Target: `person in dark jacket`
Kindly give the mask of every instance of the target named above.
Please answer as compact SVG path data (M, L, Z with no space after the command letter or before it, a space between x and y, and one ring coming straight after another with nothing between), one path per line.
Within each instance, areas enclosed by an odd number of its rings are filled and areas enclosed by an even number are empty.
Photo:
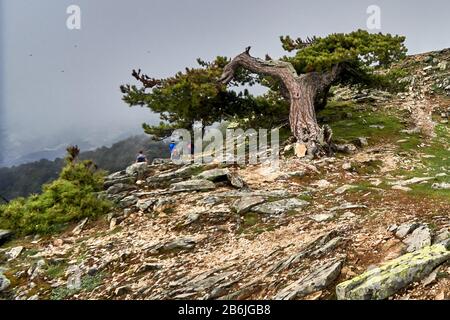
M148 162L147 161L147 159L142 150L140 151L139 152L139 153L136 158L136 163Z

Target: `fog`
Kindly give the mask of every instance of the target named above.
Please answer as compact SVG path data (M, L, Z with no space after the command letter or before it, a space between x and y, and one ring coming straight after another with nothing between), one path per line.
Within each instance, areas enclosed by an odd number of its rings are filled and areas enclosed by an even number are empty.
M232 0L225 1L207 0L178 1L172 0L122 0L118 1L102 0L0 0L1 25L0 40L0 164L16 164L23 155L47 149L57 149L68 143L78 143L87 148L109 144L128 135L142 132L141 122L158 123L159 115L151 114L147 108L129 108L121 101L120 84L133 83L130 73L133 68L140 68L154 77L169 76L187 66L194 66L196 58L212 59L217 55L233 56L251 44L253 56L263 56L268 52L273 58L284 54L279 41L279 35L303 36L324 35L335 32L349 32L359 28L366 29L367 7L373 3L381 7L381 31L406 35L409 54L441 49L450 46L450 39L446 34L450 28L449 12L450 4L447 0L430 0L425 2L349 0L345 1L303 0L290 1ZM69 30L66 26L66 7L76 3L81 9L81 30Z

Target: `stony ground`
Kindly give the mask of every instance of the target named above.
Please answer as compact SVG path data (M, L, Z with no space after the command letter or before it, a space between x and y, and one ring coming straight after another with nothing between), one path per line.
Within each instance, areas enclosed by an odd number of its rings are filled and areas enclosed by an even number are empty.
M262 165L242 166L218 164L179 167L169 163L134 167L109 176L103 196L115 201L119 208L106 217L81 223L53 236L17 239L4 244L1 249L2 272L9 282L0 294L7 299L334 299L450 299L450 253L448 243L450 232L450 101L446 87L450 85L449 67L443 65L448 59L450 51L443 52L410 57L405 67L413 70L407 93L395 95L379 92L361 92L356 95L345 88L337 88L334 102L318 116L333 127L336 141L348 144L348 153L311 161L296 157L294 144L286 146L278 169Z

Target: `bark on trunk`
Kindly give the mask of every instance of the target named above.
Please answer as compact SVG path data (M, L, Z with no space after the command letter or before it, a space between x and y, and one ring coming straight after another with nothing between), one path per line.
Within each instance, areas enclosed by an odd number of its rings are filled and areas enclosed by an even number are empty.
M315 107L315 103L317 95L322 92L326 92L339 73L341 68L339 65L334 66L331 70L324 73L313 72L305 74L298 75L293 66L289 62L271 60L267 61L252 57L247 51L238 55L224 68L223 73L219 81L223 83L227 84L233 79L236 69L241 67L258 74L270 76L279 79L284 87L287 91L290 102L290 110L289 121L291 130L297 141L306 145L307 149L307 153L309 157L319 156L331 153L331 131L329 127L320 127L317 122Z

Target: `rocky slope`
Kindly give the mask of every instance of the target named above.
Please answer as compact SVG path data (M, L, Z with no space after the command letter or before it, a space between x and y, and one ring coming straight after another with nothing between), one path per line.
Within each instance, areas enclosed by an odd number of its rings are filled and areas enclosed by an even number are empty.
M374 91L353 92L347 88L335 88L335 100L318 116L333 127L336 140L345 145L345 154L311 161L296 157L296 145L285 145L278 170L265 165L229 166L221 164L177 166L167 162L133 166L108 176L102 196L117 202L117 209L106 217L93 221L84 221L63 233L48 237L16 239L3 245L0 290L3 298L12 299L409 299L450 299L450 127L447 122L450 115L450 49L411 57L402 65L411 75L404 79L409 91L397 95ZM0 233L0 239L9 236Z

